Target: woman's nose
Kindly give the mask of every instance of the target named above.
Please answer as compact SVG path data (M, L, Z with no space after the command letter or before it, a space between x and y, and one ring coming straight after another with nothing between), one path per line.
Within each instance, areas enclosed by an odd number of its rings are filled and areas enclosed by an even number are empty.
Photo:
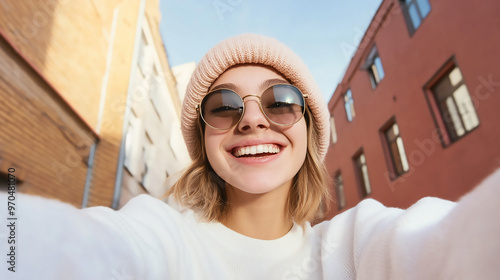
M270 123L264 115L260 108L259 99L255 98L251 98L253 99L244 100L245 104L244 114L241 120L238 125L238 129L243 132L252 130L253 129L260 128L264 129L269 127Z

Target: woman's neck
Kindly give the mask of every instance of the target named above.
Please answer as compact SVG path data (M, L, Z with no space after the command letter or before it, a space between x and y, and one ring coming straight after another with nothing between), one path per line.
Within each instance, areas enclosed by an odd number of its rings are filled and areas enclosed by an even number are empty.
M292 219L285 210L288 196L289 186L288 184L264 194L253 194L244 192L234 187L227 185L226 192L228 201L229 213L221 222L227 227L237 232L246 236L258 239L269 240L280 238L289 232L293 225Z

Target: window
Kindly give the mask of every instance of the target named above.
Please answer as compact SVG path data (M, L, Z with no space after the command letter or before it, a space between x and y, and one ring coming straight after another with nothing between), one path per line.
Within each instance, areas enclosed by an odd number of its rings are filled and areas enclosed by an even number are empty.
M331 137L331 139L333 144L337 143L337 136L335 124L334 118L335 117L331 116L330 121Z
M363 196L368 196L371 192L371 188L369 180L368 170L366 160L364 153L362 153L355 157L354 160L356 168L356 172L361 190Z
M468 90L465 84L460 70L458 67L454 66L450 71L446 72L444 76L434 84L431 88L434 98L441 115L445 127L451 142L454 142L479 125L479 120Z
M370 80L371 82L372 88L376 88L377 85L382 81L385 76L384 70L383 69L381 60L376 47L373 47L368 56L365 63L365 68L368 72L370 76Z
M347 90L347 91L344 96L345 108L347 116L348 121L352 121L355 115L354 107L354 103L351 90Z
M395 176L399 176L408 171L409 170L409 166L404 147L402 139L399 133L399 129L398 124L394 122L389 128L384 131L384 133L390 155Z
M410 34L413 34L418 28L421 24L424 18L426 18L430 11L431 7L428 0L402 0L401 3L403 12L407 22L408 27Z
M342 176L340 172L337 172L334 178L335 189L338 207L338 210L340 210L344 208L346 203Z

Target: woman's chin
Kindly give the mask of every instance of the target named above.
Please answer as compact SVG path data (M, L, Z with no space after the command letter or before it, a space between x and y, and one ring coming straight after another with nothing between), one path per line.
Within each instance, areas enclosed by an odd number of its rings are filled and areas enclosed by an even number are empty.
M234 183L230 184L233 188L237 189L242 192L250 194L263 194L271 192L277 189L283 189L284 186L289 186L291 183L273 182L269 182L269 180L265 180L265 182L258 180L253 180L233 182Z

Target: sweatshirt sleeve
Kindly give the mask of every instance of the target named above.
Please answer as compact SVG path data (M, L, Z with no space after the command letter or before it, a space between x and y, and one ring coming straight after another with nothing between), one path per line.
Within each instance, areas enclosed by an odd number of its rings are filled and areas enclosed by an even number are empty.
M176 267L176 262L180 260L176 253L182 250L175 244L182 236L172 225L178 217L158 200L145 195L135 198L119 211L104 207L93 207L82 210L58 201L16 193L16 220L9 219L7 208L8 194L0 193L1 210L0 217L2 224L0 230L0 279L156 279L167 279L171 269ZM171 259L169 265L164 262Z
M424 198L406 210L387 208L373 200L365 200L354 208L336 217L322 227L325 231L324 244L338 244L335 248L341 250L341 254L329 254L332 250L324 250L323 255L325 277L342 274L341 279L441 279L445 280L480 279L500 279L500 221L498 217L500 210L500 169L484 181L470 193L465 196L456 203L436 198Z

